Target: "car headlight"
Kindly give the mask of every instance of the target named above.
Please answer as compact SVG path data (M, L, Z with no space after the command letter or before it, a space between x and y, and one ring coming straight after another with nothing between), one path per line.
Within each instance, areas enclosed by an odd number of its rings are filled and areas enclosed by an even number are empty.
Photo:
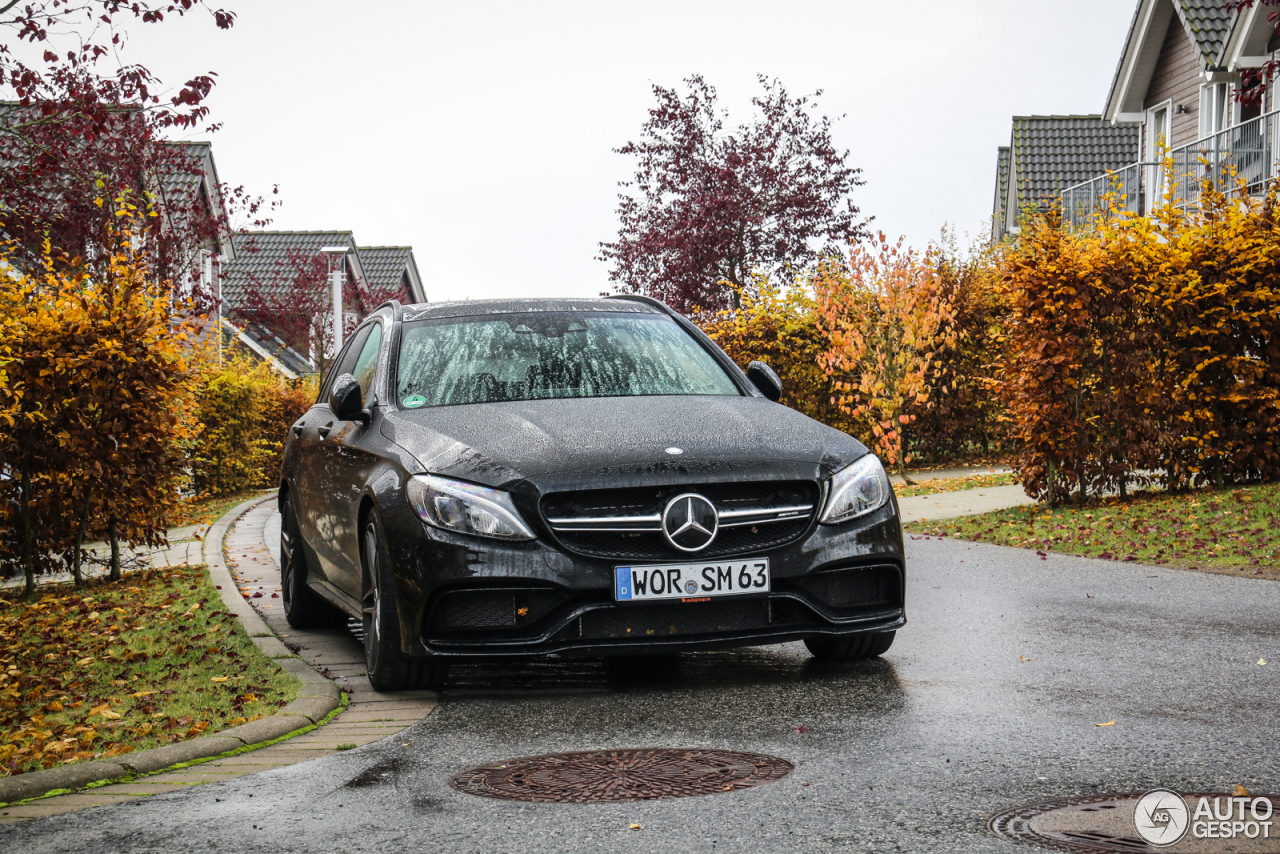
M881 507L889 500L891 489L887 475L878 458L873 454L868 454L838 472L831 479L828 497L820 522L824 524L836 524L848 521L871 512Z
M415 475L409 479L407 486L408 499L421 519L429 525L445 530L485 537L513 540L528 540L536 537L523 521L513 503L509 493L472 484L428 475Z

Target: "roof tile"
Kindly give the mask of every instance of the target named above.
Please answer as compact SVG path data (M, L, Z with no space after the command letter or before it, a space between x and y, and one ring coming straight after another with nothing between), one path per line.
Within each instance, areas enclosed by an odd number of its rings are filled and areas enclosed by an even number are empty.
M1133 163L1138 148L1138 129L1132 125L1112 125L1096 115L1090 116L1030 116L1014 117L1010 156L1012 173L1016 176L1018 205L1034 204L1040 205L1066 188ZM997 212L1002 203L997 201Z

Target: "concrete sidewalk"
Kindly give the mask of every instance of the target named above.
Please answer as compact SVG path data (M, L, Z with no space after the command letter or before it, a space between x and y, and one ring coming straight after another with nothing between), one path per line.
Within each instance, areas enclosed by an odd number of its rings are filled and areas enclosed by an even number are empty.
M898 499L902 521L908 523L926 520L939 520L979 514L1001 509L1035 503L1033 499L1029 498L1020 484L941 493Z
M957 479L979 475L990 475L1011 473L1012 469L1003 465L975 465L930 470L908 471L910 478L917 483L939 480ZM890 479L895 485L903 483L901 475L893 472L889 472Z

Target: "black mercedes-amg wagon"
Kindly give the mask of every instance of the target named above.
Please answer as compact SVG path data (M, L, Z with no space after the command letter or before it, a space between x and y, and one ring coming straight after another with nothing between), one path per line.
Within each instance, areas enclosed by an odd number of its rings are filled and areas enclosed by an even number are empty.
M803 641L818 659L839 660L881 655L905 621L903 543L896 502L881 462L856 440L777 403L782 385L770 367L755 361L744 372L692 323L654 299L622 296L603 299L526 299L381 306L350 336L323 383L317 403L290 429L280 487L283 598L289 622L300 628L350 616L363 621L368 677L377 690L439 686L450 661L521 656L634 654Z

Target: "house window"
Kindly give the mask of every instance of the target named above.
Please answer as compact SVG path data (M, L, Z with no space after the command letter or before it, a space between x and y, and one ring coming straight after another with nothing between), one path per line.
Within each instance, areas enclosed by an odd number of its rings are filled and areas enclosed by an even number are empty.
M1146 206L1148 211L1163 202L1165 193L1165 173L1163 160L1169 146L1171 104L1167 102L1148 111L1146 126L1146 151L1147 171Z
M1223 83L1202 85L1200 90L1199 137L1204 138L1226 128L1228 124L1227 118L1231 113L1229 84Z

